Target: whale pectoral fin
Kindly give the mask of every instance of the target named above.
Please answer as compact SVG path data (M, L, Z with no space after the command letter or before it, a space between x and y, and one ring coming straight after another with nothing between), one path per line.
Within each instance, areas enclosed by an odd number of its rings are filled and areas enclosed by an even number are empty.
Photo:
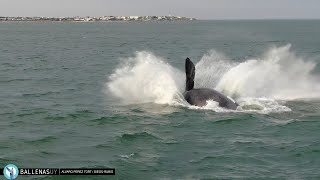
M194 85L195 69L195 67L191 60L188 57L185 62L185 66L186 78L186 89L184 90L188 91L192 89L193 89Z

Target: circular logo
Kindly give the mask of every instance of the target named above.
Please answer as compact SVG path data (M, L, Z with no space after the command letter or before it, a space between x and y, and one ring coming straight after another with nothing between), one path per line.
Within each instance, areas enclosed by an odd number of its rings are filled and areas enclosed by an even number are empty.
M16 179L19 173L19 171L17 167L18 166L16 166L13 164L9 164L4 168L3 173L5 177L6 178L10 180Z

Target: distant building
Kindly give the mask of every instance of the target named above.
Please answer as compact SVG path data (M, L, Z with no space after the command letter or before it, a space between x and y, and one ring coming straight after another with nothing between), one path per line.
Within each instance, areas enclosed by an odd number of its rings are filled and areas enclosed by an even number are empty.
M177 16L112 16L92 17L88 17L90 16L84 17L78 17L80 16L72 17L6 17L0 16L0 21L82 21L86 22L93 21L161 21L165 20L169 21L184 20L195 20L194 18L190 18Z

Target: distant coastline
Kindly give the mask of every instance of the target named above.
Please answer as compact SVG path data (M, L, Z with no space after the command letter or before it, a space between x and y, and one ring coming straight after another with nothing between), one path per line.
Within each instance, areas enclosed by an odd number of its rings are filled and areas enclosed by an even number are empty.
M90 16L84 17L34 17L8 17L0 16L0 22L3 21L47 21L68 22L97 22L118 21L186 21L197 20L194 18L185 17L177 16L112 16L92 17L88 17Z

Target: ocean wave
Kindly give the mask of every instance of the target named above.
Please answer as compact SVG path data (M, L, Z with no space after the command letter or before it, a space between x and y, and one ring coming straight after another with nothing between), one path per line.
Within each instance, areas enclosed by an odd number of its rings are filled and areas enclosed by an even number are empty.
M34 145L38 145L47 143L51 143L53 141L57 140L58 138L54 136L44 136L46 137L41 137L41 138L29 141L27 142L30 144Z
M128 133L122 134L119 138L119 140L122 142L131 142L139 140L148 141L153 140L151 141L158 140L159 140L159 138L149 133L145 132L137 132L139 133L127 134Z

